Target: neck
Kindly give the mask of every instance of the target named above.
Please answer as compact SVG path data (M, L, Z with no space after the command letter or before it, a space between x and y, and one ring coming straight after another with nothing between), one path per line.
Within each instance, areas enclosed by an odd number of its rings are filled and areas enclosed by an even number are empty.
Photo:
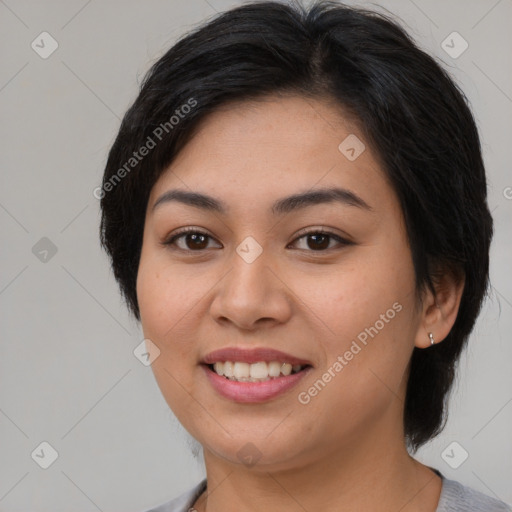
M407 451L402 437L384 435L381 429L365 437L364 441L352 439L336 451L330 449L326 452L323 448L316 449L311 457L304 456L302 464L291 464L287 467L255 466L249 468L239 464L233 464L205 449L204 454L208 486L207 491L193 505L198 512L224 512L229 509L241 512L254 512L264 509L288 512L303 510L371 510L376 512L394 510L405 512L436 512L441 488L441 479L428 468L412 458Z

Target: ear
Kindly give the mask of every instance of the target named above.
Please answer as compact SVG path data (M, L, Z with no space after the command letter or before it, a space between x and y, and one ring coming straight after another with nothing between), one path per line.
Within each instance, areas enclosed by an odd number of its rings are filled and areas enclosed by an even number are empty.
M445 272L437 276L434 281L435 294L428 288L424 291L423 296L421 319L415 341L415 346L419 348L427 348L431 346L430 332L432 334L435 344L441 342L447 337L455 322L459 309L462 294L464 287L464 277L456 275L458 274L450 270L445 270Z

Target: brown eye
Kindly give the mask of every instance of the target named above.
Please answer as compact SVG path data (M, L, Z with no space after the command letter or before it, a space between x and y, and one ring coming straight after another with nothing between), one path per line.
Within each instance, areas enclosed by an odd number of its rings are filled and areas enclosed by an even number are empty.
M329 235L323 234L311 234L307 235L308 247L314 250L318 250L327 249L329 245L330 239Z
M311 231L297 238L294 242L296 245L298 241L305 240L305 247L298 247L299 249L314 252L320 252L335 248L330 244L333 240L341 247L353 244L352 243L333 233L321 231Z
M184 235L185 244L188 248L193 250L196 249L205 249L208 244L207 240L208 236L203 234L197 233L188 233Z
M214 239L206 233L196 230L188 229L172 236L163 244L167 246L175 246L180 250L192 252L198 252L207 249L209 241Z
M215 239L206 233L198 230L189 228L171 236L167 241L163 242L163 245L180 250L184 252L200 252L213 247L209 246L209 241L215 241ZM325 252L336 247L331 244L333 240L340 247L351 245L353 243L333 233L321 231L311 231L297 238L291 245L295 245L300 241L305 241L305 247L297 247L301 250L312 252ZM220 244L216 248L223 248Z

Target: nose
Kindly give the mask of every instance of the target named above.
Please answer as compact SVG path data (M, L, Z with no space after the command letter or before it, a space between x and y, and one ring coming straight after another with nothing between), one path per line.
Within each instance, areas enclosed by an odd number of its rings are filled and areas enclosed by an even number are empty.
M223 278L218 285L217 292L210 306L210 313L217 322L226 324L230 323L242 330L255 330L261 327L284 323L290 318L292 308L290 291L272 264L265 250L256 260L249 263L236 253L233 254L231 270Z

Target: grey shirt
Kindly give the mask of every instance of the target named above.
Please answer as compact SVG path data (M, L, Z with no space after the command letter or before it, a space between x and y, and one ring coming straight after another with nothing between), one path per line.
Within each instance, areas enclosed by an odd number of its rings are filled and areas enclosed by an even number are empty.
M438 471L434 470L442 479L442 488L438 505L436 512L512 512L512 507L498 500L465 486L456 481L447 479ZM148 512L189 512L193 504L206 488L206 478L194 487L173 500L147 511Z

